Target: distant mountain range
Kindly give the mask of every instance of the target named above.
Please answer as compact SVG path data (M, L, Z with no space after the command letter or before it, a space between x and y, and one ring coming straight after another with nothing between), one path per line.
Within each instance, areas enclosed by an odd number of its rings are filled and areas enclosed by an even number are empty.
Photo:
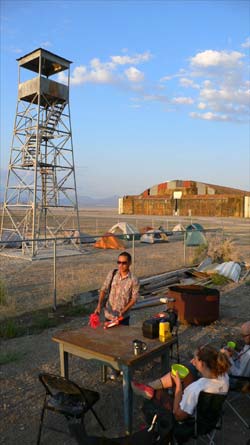
M114 195L114 196L103 198L94 198L87 196L79 196L78 194L78 203L79 207L105 207L118 208L118 202L119 196Z
M104 198L93 198L88 196L84 196L78 195L78 203L79 207L93 207L91 208L99 207L103 207L118 208L118 202L119 196L116 195ZM4 190L5 190L3 186L0 186L0 203L3 203L4 197Z

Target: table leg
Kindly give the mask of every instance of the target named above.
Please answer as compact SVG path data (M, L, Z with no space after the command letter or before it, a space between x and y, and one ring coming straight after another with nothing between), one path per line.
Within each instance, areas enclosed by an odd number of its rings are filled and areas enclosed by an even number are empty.
M59 347L60 360L60 364L61 376L64 377L68 378L69 376L68 358L68 353L64 351L64 348L62 344L60 344Z
M169 351L169 347L161 356L161 363L162 375L166 374L169 370L170 368Z
M107 379L107 367L106 365L102 365L101 368L101 381L104 383L106 383Z
M133 394L131 386L131 380L132 374L130 368L125 366L122 366L123 376L123 387L124 409L124 413L125 431L126 435L130 435L132 431L132 427L133 405Z

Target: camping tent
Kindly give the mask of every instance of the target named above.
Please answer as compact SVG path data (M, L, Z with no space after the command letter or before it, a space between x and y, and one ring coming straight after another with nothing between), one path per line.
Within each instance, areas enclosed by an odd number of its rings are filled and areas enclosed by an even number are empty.
M93 243L97 240L95 238L88 234L84 232L80 232L80 242L81 244L88 243Z
M175 225L173 229L172 230L172 234L174 235L174 239L175 241L182 240L185 233L185 229L183 225L180 223L176 225Z
M161 230L159 231L163 232L168 236L172 236L173 235L172 231L166 230L165 230L163 226L160 225L157 229L157 230Z
M90 235L83 232L80 232L80 236L78 230L72 230L70 231L65 231L64 234L65 238L64 242L65 244L69 244L72 242L73 244L77 244L82 243L80 244L89 243L93 243L97 240L95 238Z
M207 241L206 238L203 233L202 233L198 230L194 231L187 231L186 234L185 244L190 247L193 246L207 245Z
M15 248L17 249L22 247L22 239L20 235L17 233L7 229L2 232L2 237L0 243L0 246L7 248ZM2 244L1 242L2 240L3 242Z
M198 223L193 223L191 224L186 227L186 231L191 231L196 230L203 231L204 229L202 225Z
M109 231L110 233L114 233L118 235L119 237L120 238L129 240L133 238L138 239L140 238L140 234L136 227L131 224L124 222L120 222L111 227L111 228Z
M168 239L167 235L163 232L159 230L149 230L141 236L140 241L141 242L152 244L155 243L163 242L167 242L168 240Z
M151 230L153 230L153 227L150 226L146 226L140 229L140 233L143 234Z
M174 232L184 232L185 230L184 226L183 225L179 223L180 224L175 225L173 229L171 230Z
M98 239L94 245L94 247L98 248L109 249L116 249L121 250L125 248L125 246L123 242L111 233L107 232L109 233L104 234L99 240Z
M200 224L196 223L192 223L192 224L187 226L186 229L186 238L185 242L186 246L194 246L207 245L207 243L205 235L202 233L200 232L204 230L202 226Z

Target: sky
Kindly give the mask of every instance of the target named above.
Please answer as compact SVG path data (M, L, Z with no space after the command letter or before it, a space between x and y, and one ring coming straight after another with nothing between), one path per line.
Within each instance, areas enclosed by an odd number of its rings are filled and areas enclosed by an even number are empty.
M120 196L140 193L155 184L175 179L192 180L250 190L250 140L249 117L250 82L249 58L250 44L250 2L246 0L160 0L93 1L81 0L2 0L1 5L1 179L3 187L8 166L17 99L18 67L16 59L41 47L71 61L70 105L77 187L78 194L98 198L116 195ZM64 82L64 74L60 73L57 81Z

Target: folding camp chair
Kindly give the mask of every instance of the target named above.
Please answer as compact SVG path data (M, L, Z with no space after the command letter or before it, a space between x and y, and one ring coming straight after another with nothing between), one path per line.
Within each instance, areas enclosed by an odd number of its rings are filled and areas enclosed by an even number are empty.
M241 376L235 376L231 375L230 378L230 382L232 382L230 385L229 395L226 401L226 405L230 407L237 416L247 428L250 428L250 420L249 418L249 422L242 416L235 402L241 398L246 398L250 400L250 375L249 377Z
M98 392L79 387L77 384L64 377L46 373L39 374L39 379L45 389L45 396L41 413L38 435L37 441L37 445L40 444L42 428L44 419L45 410L53 411L64 415L67 420L72 419L80 419L81 423L83 423L85 413L90 410L103 430L105 429L101 421L94 410L93 405L98 401L100 397Z
M222 444L224 443L223 432L223 406L226 399L227 395L223 394L216 394L201 392L199 396L197 407L195 411L195 416L180 422L176 422L174 427L172 444L182 444L188 442L191 438L195 440L196 445L198 437L203 442L209 445L215 445L214 439L218 430L222 430L222 438L220 442Z

